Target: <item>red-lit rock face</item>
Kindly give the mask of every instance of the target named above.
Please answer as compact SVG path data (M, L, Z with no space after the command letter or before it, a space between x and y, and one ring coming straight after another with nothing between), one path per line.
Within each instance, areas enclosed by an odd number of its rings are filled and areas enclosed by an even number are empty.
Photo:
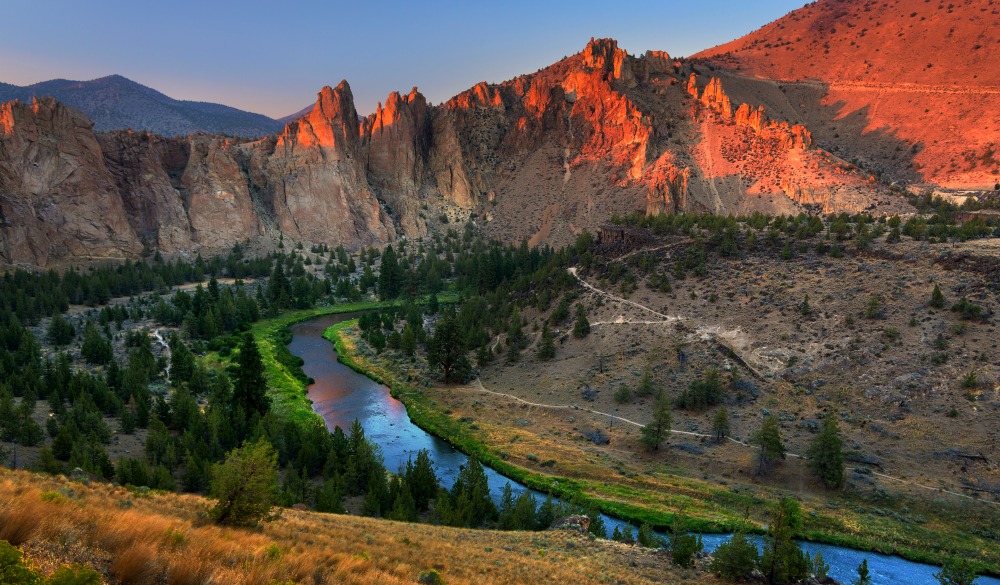
M91 255L135 256L143 246L166 253L223 251L237 241L276 237L278 230L295 242L339 244L352 248L388 242L400 236L423 236L442 214L461 219L476 213L490 234L511 241L565 243L585 228L593 230L614 213L691 211L797 211L805 202L829 210L856 210L871 204L872 185L839 159L813 147L811 130L769 103L766 107L730 76L707 76L659 51L632 57L610 39L595 39L580 52L539 71L499 84L481 83L435 107L415 89L404 95L393 91L371 115L359 118L348 82L322 89L313 108L277 135L253 142L203 135L169 138L119 131L95 137L87 119L55 103L5 105L0 112L0 188L18 202L44 197L51 209L39 217L28 204L13 205L4 199L3 260L39 264ZM40 177L32 162L44 169L62 169L69 159L73 169ZM77 185L85 186L87 197L77 197Z
M1000 55L996 32L1000 24L1000 6L983 1L929 2L922 0L886 0L878 2L823 0L812 3L744 37L693 56L712 62L717 74L731 76L734 82L763 97L779 83L783 93L768 103L769 111L782 105L793 106L797 120L807 125L825 148L835 149L896 180L966 189L992 189L1000 177L1000 157L993 157L1000 133Z

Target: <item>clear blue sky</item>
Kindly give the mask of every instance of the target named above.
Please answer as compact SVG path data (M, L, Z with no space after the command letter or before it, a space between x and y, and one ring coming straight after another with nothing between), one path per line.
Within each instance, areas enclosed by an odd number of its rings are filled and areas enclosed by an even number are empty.
M446 1L424 3L383 0L379 2L219 0L48 0L44 2L4 0L0 41L0 81L24 85L55 78L90 79L118 73L179 99L214 101L279 118L313 102L320 87L349 80L360 112L367 113L392 90L407 91L415 85L436 104L480 81L498 82L532 71L581 50L590 37L614 37L630 54L658 48L680 57L737 38L803 5L805 0L660 0L549 2L543 0L506 2Z

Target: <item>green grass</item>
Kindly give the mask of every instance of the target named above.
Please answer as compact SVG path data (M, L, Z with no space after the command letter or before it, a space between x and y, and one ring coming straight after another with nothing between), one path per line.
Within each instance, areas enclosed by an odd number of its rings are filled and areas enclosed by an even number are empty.
M405 382L389 367L373 361L356 350L356 321L347 321L328 328L323 336L334 343L341 363L392 389L393 396L403 402L412 421L426 431L447 441L468 455L473 456L503 475L543 492L596 507L605 513L635 524L647 523L659 528L670 527L675 509L684 509L692 530L703 532L731 531L742 522L747 510L753 511L760 521L767 521L761 512L772 508L782 494L776 491L747 493L672 474L667 477L676 490L656 490L641 482L617 481L606 480L576 479L538 473L506 461L484 443L467 424L444 413L442 407L418 387ZM936 564L955 558L970 558L976 561L982 573L1000 575L1000 548L987 532L997 515L984 504L941 502L919 504L916 500L898 501L881 509L862 499L844 496L830 499L825 507L812 500L806 510L805 526L797 536L804 539L857 549L898 555L914 561ZM762 525L758 524L752 531L763 533Z
M278 415L302 424L322 423L322 419L313 411L311 402L306 395L306 388L309 382L303 373L297 359L288 352L286 346L290 339L288 327L296 323L327 315L373 310L399 306L406 303L398 301L368 301L341 304L304 310L289 311L275 317L258 321L251 329L258 345L264 365L273 409ZM442 293L438 295L439 303L445 304L457 302L459 296L455 293ZM417 304L424 304L427 299L420 299Z

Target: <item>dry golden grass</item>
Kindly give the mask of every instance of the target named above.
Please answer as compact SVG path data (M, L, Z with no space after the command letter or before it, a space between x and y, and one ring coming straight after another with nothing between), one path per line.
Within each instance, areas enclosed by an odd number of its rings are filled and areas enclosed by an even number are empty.
M95 483L87 486L64 479L18 471L0 470L0 531L18 536L28 557L46 572L63 563L82 562L102 572L110 583L189 585L202 584L267 585L273 581L315 584L334 583L377 584L414 583L425 571L438 570L448 584L463 583L492 585L559 582L636 584L683 580L695 583L716 583L715 578L697 569L681 572L670 565L666 555L635 547L591 539L572 532L525 533L467 530L356 517L284 510L281 518L256 530L240 530L214 526L200 517L210 503L201 497L171 494L138 496L121 487Z

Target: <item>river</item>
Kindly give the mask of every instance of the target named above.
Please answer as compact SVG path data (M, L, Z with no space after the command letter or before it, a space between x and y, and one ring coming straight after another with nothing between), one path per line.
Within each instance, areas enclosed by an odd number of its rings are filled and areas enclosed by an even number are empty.
M423 448L429 452L443 486L450 486L467 460L465 455L445 441L429 434L411 422L402 403L392 397L387 387L377 383L338 362L332 343L321 336L330 325L359 317L357 312L326 316L291 325L292 339L288 346L290 352L304 360L303 371L315 381L307 390L315 411L323 418L329 430L339 426L346 431L355 419L359 420L368 438L381 447L386 467L391 471L397 470ZM831 568L829 575L841 583L851 583L856 577L856 567L867 557L873 585L938 585L933 575L939 568L930 565L908 561L900 557L867 552L825 544L802 542L801 547L812 555L820 551ZM516 496L528 488L486 467L486 472L494 499L498 500L505 484L510 483ZM703 534L705 551L711 551L729 538L728 534ZM625 523L612 517L602 516L610 533L615 526L626 527ZM1000 585L1000 579L980 576L976 585ZM545 496L534 491L540 502Z

